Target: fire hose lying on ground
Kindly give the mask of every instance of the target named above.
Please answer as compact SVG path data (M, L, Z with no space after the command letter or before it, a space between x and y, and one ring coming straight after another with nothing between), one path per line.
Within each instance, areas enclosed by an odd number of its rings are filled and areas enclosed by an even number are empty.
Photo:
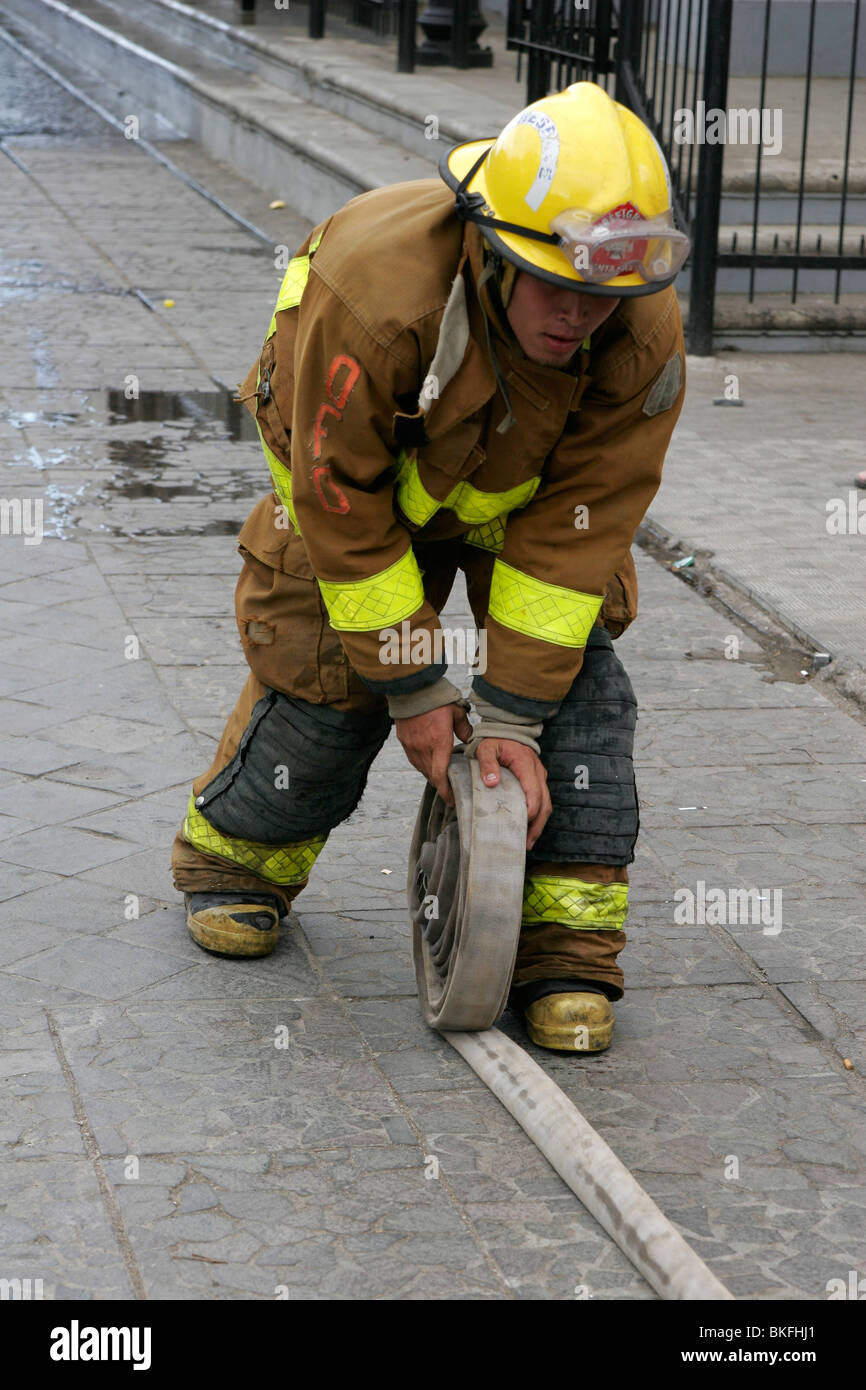
M456 807L448 807L430 785L426 788L417 817L410 853L408 888L414 958L421 1008L427 1025L441 1032L515 1118L547 1160L660 1296L669 1300L727 1300L733 1297L697 1255L566 1095L524 1050L493 1026L506 1006L516 956L522 911L527 816L524 793L515 776L503 767L498 788L483 787L477 761L455 754L448 770Z

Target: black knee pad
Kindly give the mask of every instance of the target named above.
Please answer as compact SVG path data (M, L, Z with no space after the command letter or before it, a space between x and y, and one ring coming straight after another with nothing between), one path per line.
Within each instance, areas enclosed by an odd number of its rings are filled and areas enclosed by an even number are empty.
M390 725L388 714L362 715L315 705L271 690L255 706L234 758L208 785L196 799L196 806L216 829L233 838L280 846L328 833L354 810L362 795L369 767L388 736Z
M605 629L594 628L584 656L583 666L556 715L547 721L539 744L554 811L529 856L530 860L625 865L632 861L640 821L632 758L638 704L630 681Z

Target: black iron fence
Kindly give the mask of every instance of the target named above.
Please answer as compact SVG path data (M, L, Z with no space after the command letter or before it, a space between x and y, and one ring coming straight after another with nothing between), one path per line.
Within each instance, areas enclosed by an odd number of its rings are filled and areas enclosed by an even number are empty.
M759 288L792 303L803 290L828 293L838 304L841 291L866 288L858 273L866 269L866 122L855 118L856 97L866 98L866 38L859 0L828 5L815 0L767 0L734 8L731 0L535 0L510 0L508 44L526 64L526 95L529 102L582 77L602 83L634 111L650 126L669 160L676 214L695 242L688 269L690 349L699 355L711 352L716 288L743 293L750 303Z
M612 0L590 0L584 5L577 5L574 0L509 0L507 28L507 46L518 53L518 78L522 75L525 61L527 103L533 102L576 81L591 80L609 87L614 65L612 58L612 41L617 33L617 21Z

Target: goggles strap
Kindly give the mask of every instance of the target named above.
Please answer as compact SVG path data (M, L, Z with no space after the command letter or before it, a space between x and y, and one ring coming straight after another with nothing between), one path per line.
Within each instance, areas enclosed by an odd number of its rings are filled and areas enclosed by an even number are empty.
M482 226L492 227L548 244L560 246L560 238L558 234L541 232L523 225L499 219L486 214L482 211L484 203L483 195L479 192L469 193L466 188L486 158L490 150L484 150L460 182L455 193L455 213L461 221L471 221Z

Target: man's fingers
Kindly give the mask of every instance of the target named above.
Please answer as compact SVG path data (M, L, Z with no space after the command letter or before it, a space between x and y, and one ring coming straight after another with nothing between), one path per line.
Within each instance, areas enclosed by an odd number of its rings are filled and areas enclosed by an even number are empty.
M536 769L531 766L522 766L518 769L512 769L518 777L526 797L528 822L530 826L538 817L542 807L542 787L538 779Z
M426 777L427 775L427 759L424 754L410 746L403 745L404 751L408 760L412 766Z
M546 787L531 774L520 779L527 800L527 849L532 849L550 813L545 805Z
M460 710L457 718L455 722L455 730L459 739L464 742L468 741L473 735L473 728L464 710Z
M453 798L447 776L447 771L451 755L451 745L447 746L441 743L434 746L431 751L429 780L447 805L453 805Z
M534 846L552 812L552 802L545 784L542 792L541 803L537 814L530 819L527 830L527 849L531 850Z
M497 785L500 780L499 762L498 758L499 746L497 740L485 739L479 744L476 755L482 778L485 784L491 786Z
M493 787L500 781L500 766L509 768L519 781L527 804L527 849L532 849L540 835L552 811L552 804L547 784L546 772L540 758L528 747L511 740L491 740L482 740L476 754L484 784Z

